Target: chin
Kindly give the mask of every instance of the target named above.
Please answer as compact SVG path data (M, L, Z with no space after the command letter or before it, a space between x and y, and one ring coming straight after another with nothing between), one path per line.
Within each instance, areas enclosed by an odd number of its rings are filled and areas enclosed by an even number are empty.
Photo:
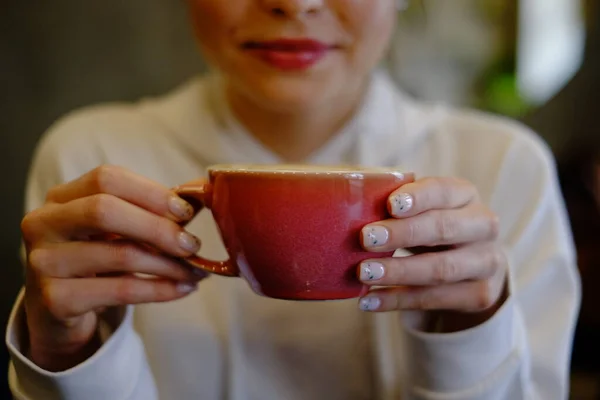
M322 107L338 93L337 86L335 78L327 79L318 79L310 74L293 76L276 76L278 75L263 76L258 79L249 79L244 82L238 82L243 86L243 90L248 97L261 106L275 111L288 113L301 111L316 107Z

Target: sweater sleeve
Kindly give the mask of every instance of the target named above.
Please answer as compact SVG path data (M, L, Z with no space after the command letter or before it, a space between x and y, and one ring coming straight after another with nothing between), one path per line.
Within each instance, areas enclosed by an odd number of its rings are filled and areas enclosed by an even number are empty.
M115 331L110 330L109 325L104 321L103 336L105 340L104 344L91 358L69 370L56 373L43 370L25 356L26 325L24 319L21 293L10 318L6 341L12 359L9 371L9 383L15 400L58 400L79 399L102 400L106 399L127 400L152 400L158 398L152 375L146 359L142 342L134 330L132 321L133 307L128 307L123 317L119 322Z
M551 155L544 145L530 135L525 135L512 145L503 162L491 201L491 208L501 216L501 238L510 262L508 299L498 312L484 324L465 331L449 334L424 333L411 325L408 318L403 318L410 358L409 378L411 398L429 400L504 400L562 400L569 396L569 367L573 334L581 297L580 284L572 238Z
M9 383L14 397L18 400L58 400L79 399L152 400L158 398L155 384L142 342L133 325L134 307L128 307L123 314L100 322L101 335L104 340L103 345L91 358L69 370L56 373L43 370L32 362L27 356L28 331L24 316L23 290L15 303L7 328L6 342L11 358L9 373ZM111 119L111 109L101 109L76 114L58 122L42 139L34 155L27 185L25 210L30 211L43 205L47 192L51 187L76 178L103 163L103 154L91 139L90 132L99 127L111 129L106 125Z

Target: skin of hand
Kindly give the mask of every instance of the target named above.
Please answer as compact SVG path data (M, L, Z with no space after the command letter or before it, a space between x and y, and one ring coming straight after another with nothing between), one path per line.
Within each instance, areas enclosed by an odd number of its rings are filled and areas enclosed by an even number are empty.
M362 310L372 312L383 312L397 310L416 310L434 312L437 327L444 332L453 332L471 328L484 322L494 315L506 298L506 284L508 269L507 257L498 241L499 223L497 216L481 202L476 188L469 182L456 178L425 178L406 185L391 194L388 200L388 209L392 218L365 226L361 232L361 242L366 251L385 252L397 249L406 249L414 252L411 256L365 260L358 268L358 277L366 284L374 287L369 293L360 299L359 305Z
M198 282L207 275L202 272L186 265L178 258L189 256L199 251L200 241L181 227L196 214L192 206L177 196L170 189L120 167L102 166L73 181L54 187L48 192L45 204L25 216L21 226L27 257L25 293L24 302L29 338L29 358L39 366L50 371L66 370L89 358L99 348L98 325L99 314L131 304L172 301L186 296L195 291Z

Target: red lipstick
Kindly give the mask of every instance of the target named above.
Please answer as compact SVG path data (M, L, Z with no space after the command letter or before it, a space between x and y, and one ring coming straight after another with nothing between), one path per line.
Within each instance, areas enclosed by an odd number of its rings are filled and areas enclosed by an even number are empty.
M311 67L320 61L333 47L324 43L310 39L280 39L272 41L259 41L248 42L244 44L244 48L268 64L276 68L287 71L300 70L305 70Z

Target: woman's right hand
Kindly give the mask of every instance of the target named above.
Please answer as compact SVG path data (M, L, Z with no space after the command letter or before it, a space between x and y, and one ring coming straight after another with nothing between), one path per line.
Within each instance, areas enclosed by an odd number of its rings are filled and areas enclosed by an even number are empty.
M98 331L98 313L106 309L133 304L170 301L184 297L195 290L197 282L205 276L202 272L177 261L177 257L185 257L197 252L200 246L198 239L180 227L194 216L193 208L167 188L120 167L102 166L71 182L54 187L48 192L45 205L24 216L21 228L27 251L27 265L24 303L29 334L29 356L38 366L51 371L67 370L89 358L100 346ZM110 236L120 240L108 240Z

